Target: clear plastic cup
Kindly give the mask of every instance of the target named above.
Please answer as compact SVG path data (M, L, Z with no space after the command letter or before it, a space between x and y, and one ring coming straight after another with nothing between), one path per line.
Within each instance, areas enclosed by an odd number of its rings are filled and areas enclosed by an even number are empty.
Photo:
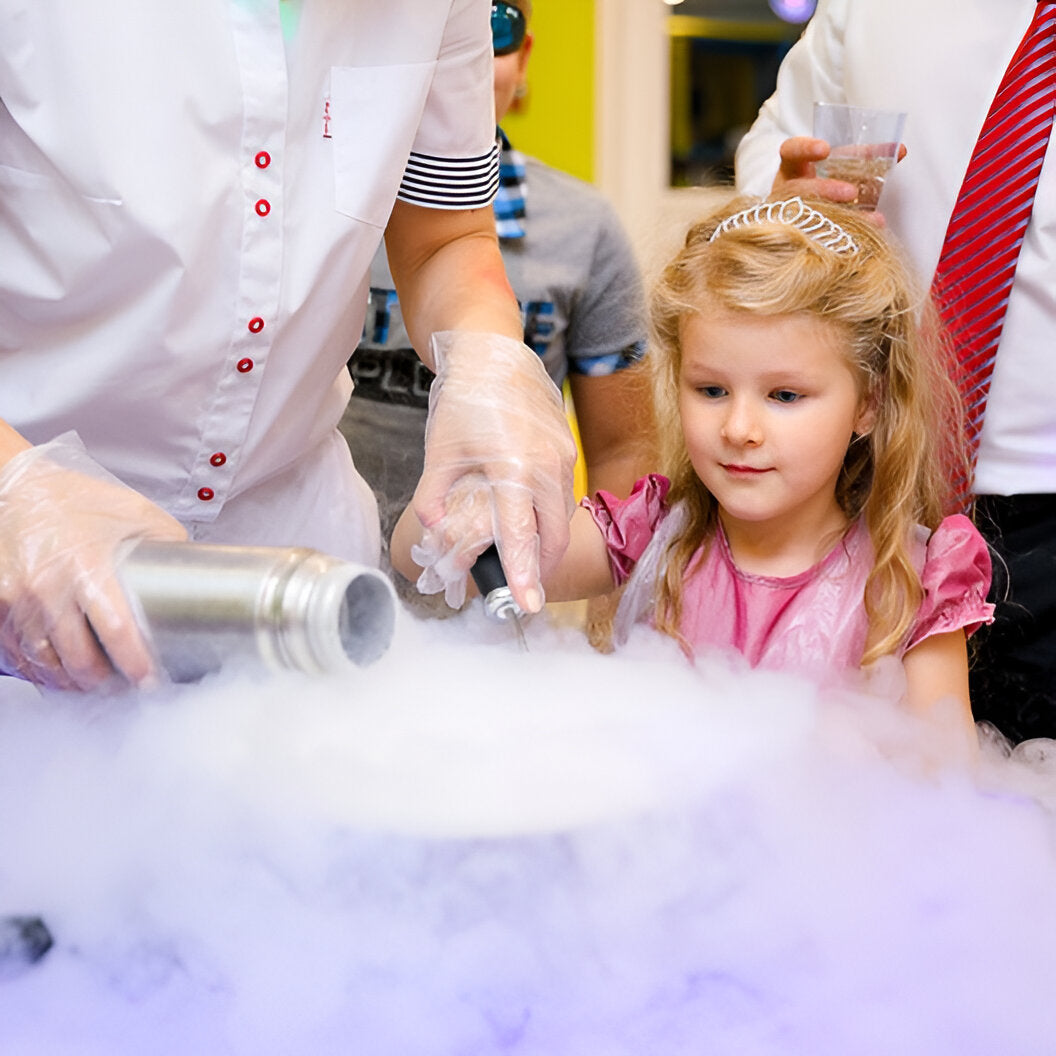
M828 142L830 146L830 156L815 165L816 176L853 183L858 187L858 196L853 204L864 210L876 210L887 175L898 159L906 116L904 112L868 108L838 104L815 102L813 114L813 135Z

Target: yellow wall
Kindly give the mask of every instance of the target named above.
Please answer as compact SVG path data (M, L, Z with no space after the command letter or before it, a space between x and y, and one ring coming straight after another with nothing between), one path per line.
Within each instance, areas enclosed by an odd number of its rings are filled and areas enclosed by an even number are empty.
M502 123L515 148L590 182L593 176L594 122L594 0L534 0L530 29L535 39L528 70L528 93Z

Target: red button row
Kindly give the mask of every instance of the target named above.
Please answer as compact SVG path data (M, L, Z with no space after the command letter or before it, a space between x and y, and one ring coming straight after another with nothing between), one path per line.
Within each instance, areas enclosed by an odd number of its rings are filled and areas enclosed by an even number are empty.
M200 501L206 502L210 501L215 497L215 493L213 489L208 487L203 487L198 490L197 495ZM227 461L226 455L222 452L216 452L210 458L210 464L215 467L222 467Z
M265 169L270 165L271 161L270 154L266 151L262 150L256 154L254 161L257 167L261 169ZM258 215L262 217L267 216L270 212L271 207L269 200L262 198L255 203L255 209Z
M247 327L251 333L258 334L264 329L265 323L262 317L257 316L248 321ZM236 369L241 373L247 373L253 369L254 363L251 358L246 357L240 360L236 365Z
M271 162L270 153L262 150L256 154L254 161L256 166L261 169L267 168ZM262 317L257 316L252 318L247 325L250 332L256 334L263 330L265 323ZM255 210L262 218L270 213L270 202L266 199L262 198L255 203ZM254 368L254 361L247 357L240 360L236 365L236 369L241 373L248 373ZM200 501L207 502L212 500L215 496L214 489L207 487L201 487L196 494ZM227 458L223 452L216 452L210 458L210 465L218 468L226 464Z
M254 161L257 167L261 169L267 168L271 162L271 156L267 151L262 150L256 154ZM261 332L266 324L262 317L257 316L250 319L247 325L250 332L256 334ZM266 198L261 198L255 204L255 211L262 217L269 215L271 207L270 203ZM237 365L238 372L246 373L253 369L253 361L247 358L241 360Z

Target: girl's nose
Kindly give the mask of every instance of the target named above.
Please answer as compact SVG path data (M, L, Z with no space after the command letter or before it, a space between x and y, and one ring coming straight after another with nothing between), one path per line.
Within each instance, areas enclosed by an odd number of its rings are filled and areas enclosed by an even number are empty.
M731 403L722 427L722 437L730 443L741 446L756 446L762 442L762 429L759 417L748 401L734 399Z

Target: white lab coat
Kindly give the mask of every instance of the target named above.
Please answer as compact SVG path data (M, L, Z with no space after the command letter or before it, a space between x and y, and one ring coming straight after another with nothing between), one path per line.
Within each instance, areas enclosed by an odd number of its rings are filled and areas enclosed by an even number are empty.
M484 0L343 0L329 3L288 0L0 0L0 414L36 444L74 428L98 461L186 523L195 539L314 546L361 562L377 559L377 512L336 428L351 388L344 366L362 331L369 265L411 159L469 159L456 205L489 201L494 142L489 4Z
M820 0L815 16L782 65L777 88L737 153L738 184L747 193L768 194L778 163L778 144L789 135L811 134L812 102L822 100L905 110L907 156L889 177L880 205L890 227L906 246L925 284L931 282L948 222L975 142L1001 78L1034 13L1034 0ZM975 488L979 494L1056 493L1056 207L1056 158L1050 141L1007 312L981 437ZM1000 226L1000 215L994 212L995 236Z

